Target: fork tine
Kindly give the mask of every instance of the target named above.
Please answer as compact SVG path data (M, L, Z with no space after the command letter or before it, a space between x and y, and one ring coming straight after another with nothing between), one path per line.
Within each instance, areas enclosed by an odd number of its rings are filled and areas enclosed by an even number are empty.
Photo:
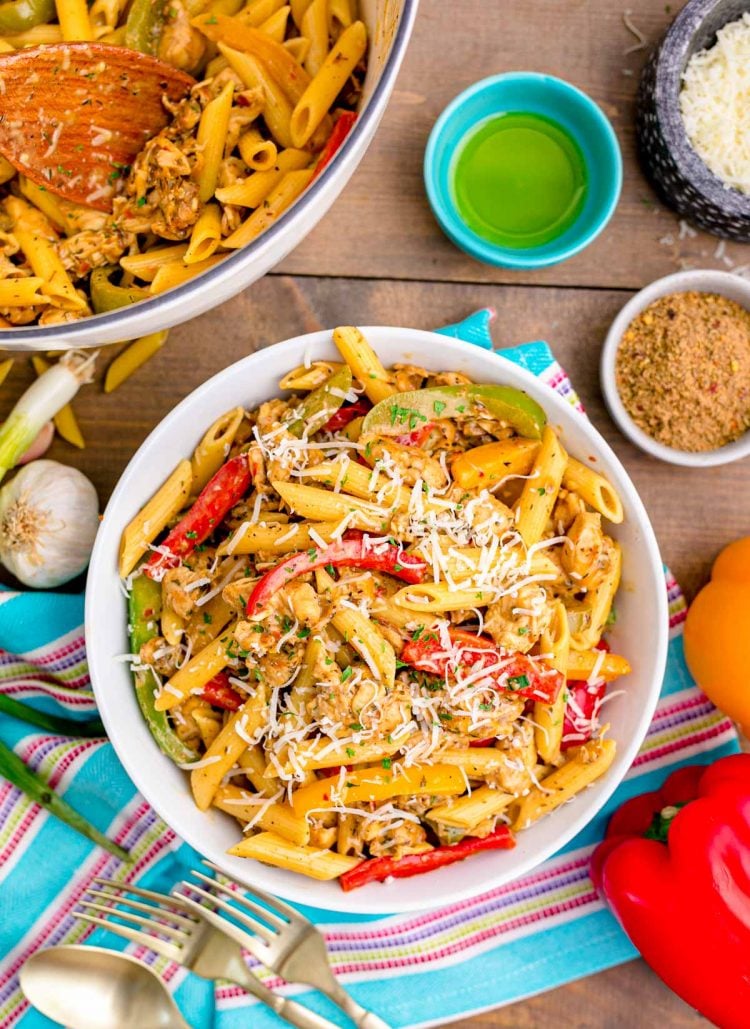
M200 872L194 870L190 873L226 896L235 900L241 905L270 922L274 926L280 929L289 924L273 912L265 908L251 899L212 878L207 876ZM273 935L278 935L274 930Z
M266 904L280 914L285 916L290 921L302 922L310 924L308 920L292 907L278 898L255 886L249 887L243 883L239 883L242 890L261 899ZM219 867L211 862L204 860L203 864L221 874L226 875Z
M164 940L158 939L146 933L112 922L107 919L87 914L82 912L74 911L73 916L77 919L103 928L129 941L143 946L172 960L179 961L179 948L175 945Z
M258 941L259 945L264 939L266 944L274 939L276 935L274 931L258 922L223 899L190 882L183 880L179 885L200 896L233 916L240 922L262 938Z
M92 881L113 891L113 894L130 893L143 898L148 899L165 908L173 907L183 912L188 918L192 918L190 910L179 898L149 890L129 884L121 884L102 877L93 877Z
M84 909L102 912L111 919L115 917L151 930L154 935L159 934L169 937L179 945L179 941L184 941L189 938L189 934L180 929L158 922L151 918L113 908L107 905L81 900L78 905Z
M157 917L173 922L178 926L185 926L188 932L195 927L196 923L194 919L182 914L178 914L165 908L158 908L151 905L138 902L122 896L117 896L111 892L89 888L86 892L85 897L94 897L110 901L151 915L154 922ZM115 908L109 907L106 909L116 912Z

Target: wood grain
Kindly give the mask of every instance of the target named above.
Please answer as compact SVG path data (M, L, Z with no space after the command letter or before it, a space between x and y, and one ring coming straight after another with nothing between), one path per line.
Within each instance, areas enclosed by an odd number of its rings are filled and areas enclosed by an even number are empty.
M518 3L474 0L422 0L415 32L391 102L371 148L346 190L320 225L283 263L282 270L296 274L451 280L455 281L638 288L655 278L688 267L727 267L722 259L714 257L718 241L704 233L680 240L679 218L658 203L636 162L633 123L635 90L648 50L623 53L637 42L622 22L625 9L650 43L657 43L680 4L653 0L628 0L627 4L601 0L524 0ZM559 76L588 92L610 117L624 153L624 186L617 212L604 233L585 251L561 265L531 274L486 267L462 254L442 235L427 204L422 181L422 160L427 137L439 113L458 92L484 76L515 70L539 71ZM731 243L725 254L738 265L750 264L750 246Z

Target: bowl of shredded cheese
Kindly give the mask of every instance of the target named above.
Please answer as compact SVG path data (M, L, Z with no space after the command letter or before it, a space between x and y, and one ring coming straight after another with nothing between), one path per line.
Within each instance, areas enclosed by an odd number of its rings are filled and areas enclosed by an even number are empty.
M651 456L676 465L705 468L738 460L750 455L750 283L730 273L716 270L694 270L669 275L650 284L630 299L613 321L602 350L600 369L601 387L611 416L625 436Z
M685 217L714 235L750 242L750 4L745 0L688 0L644 68L638 96L637 131L640 158L645 171L661 198Z

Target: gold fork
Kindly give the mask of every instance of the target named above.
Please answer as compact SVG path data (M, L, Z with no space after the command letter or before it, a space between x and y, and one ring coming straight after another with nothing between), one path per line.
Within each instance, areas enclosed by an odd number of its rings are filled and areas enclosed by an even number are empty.
M240 945L251 953L264 965L288 981L308 984L323 992L347 1014L359 1029L391 1029L385 1021L356 1002L338 981L332 972L323 936L311 922L289 905L256 887L250 888L242 885L243 894L229 887L193 869L191 875L209 887L212 892L184 879L172 892L191 910L228 934ZM184 894L185 889L211 903L211 910ZM213 908L220 908L242 924L241 928ZM221 875L221 869L209 862L203 863Z
M250 992L284 1019L300 1029L338 1029L333 1023L293 1000L282 997L267 988L245 964L241 947L221 926L216 927L203 918L201 910L194 912L184 900L130 885L117 883L98 877L92 880L103 889L88 888L87 895L95 900L83 899L78 906L86 910L72 912L76 918L102 927L131 942L138 943L179 964L203 978L228 980ZM134 900L123 894L130 894L140 899Z

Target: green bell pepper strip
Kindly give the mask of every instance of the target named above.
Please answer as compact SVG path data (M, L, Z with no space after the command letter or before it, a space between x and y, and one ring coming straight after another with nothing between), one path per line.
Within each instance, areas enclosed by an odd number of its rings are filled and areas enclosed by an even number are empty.
M352 372L346 364L331 374L324 384L307 395L297 410L297 418L287 427L290 433L300 438L306 432L309 437L324 427L329 420L344 403L344 394L348 392L352 385Z
M0 4L0 34L12 34L24 32L36 26L50 21L55 17L56 9L54 0L11 0L13 1Z
M198 754L180 740L170 725L166 713L155 711L155 694L158 690L158 684L152 672L148 670L135 673L135 689L138 702L149 729L162 752L177 763L187 763L197 760ZM133 580L129 601L129 616L131 652L138 655L142 646L157 635L158 620L161 612L161 585L142 575Z
M153 56L157 56L161 33L164 25L165 9L164 0L133 0L126 22L125 39L125 46Z
M89 284L92 305L95 313L102 313L131 305L152 295L147 290L137 287L126 287L114 285L109 279L116 269L112 265L92 271Z
M124 861L132 861L129 853L112 841L93 826L78 812L57 794L43 778L27 766L17 754L0 740L0 774L33 800L61 821L102 848Z
M56 734L74 737L88 738L105 737L106 733L102 722L98 718L82 721L60 717L40 711L5 694L0 693L0 712Z
M524 392L510 386L465 384L461 385L436 387L394 394L377 403L365 418L362 429L363 433L377 433L383 435L397 435L417 429L420 425L438 418L491 417L508 424L523 437L539 440L547 418L541 406Z

